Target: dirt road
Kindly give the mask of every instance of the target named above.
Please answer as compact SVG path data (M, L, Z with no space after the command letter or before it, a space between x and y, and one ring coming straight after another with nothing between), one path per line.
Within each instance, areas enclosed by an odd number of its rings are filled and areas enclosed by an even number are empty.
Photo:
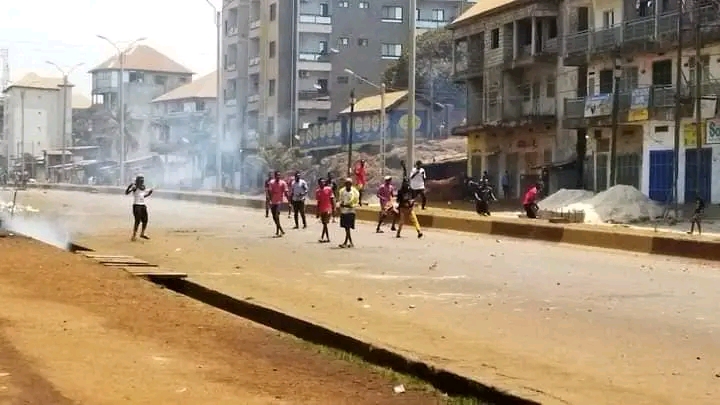
M443 400L435 393L415 389L399 395L393 393L394 381L363 366L339 360L327 353L314 351L306 344L201 304L115 270L95 264L90 260L25 238L0 238L0 264L0 404L68 405L73 404L166 404L171 405L236 404L438 404Z
M308 230L290 231L285 239L271 239L272 226L259 212L246 209L157 200L151 201L151 242L128 243L129 202L121 197L80 193L35 191L23 194L21 201L30 203L72 228L85 243L106 253L127 253L189 273L194 280L239 297L247 297L359 337L401 350L547 404L615 405L716 404L720 393L720 306L716 298L720 285L720 273L714 264L572 246L428 230L423 241L413 237L411 228L403 240L373 233L371 225L360 225L356 235L357 248L349 252L316 243L320 230L313 220ZM335 239L340 237L338 228L332 227Z

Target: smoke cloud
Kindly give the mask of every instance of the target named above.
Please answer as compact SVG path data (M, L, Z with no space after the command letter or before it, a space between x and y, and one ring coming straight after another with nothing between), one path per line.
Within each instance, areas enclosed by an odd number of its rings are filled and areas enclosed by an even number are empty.
M56 247L67 250L72 242L69 234L62 225L41 217L33 217L22 215L16 215L11 218L9 214L2 214L2 220L3 228L11 232L32 238Z

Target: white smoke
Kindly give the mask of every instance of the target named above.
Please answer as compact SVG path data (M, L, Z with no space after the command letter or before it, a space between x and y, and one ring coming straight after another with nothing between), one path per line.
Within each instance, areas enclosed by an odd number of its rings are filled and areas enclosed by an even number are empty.
M69 248L71 241L71 237L69 233L61 223L36 215L40 211L29 206L17 205L13 207L13 203L0 202L0 216L3 228L8 231L34 239L65 250Z

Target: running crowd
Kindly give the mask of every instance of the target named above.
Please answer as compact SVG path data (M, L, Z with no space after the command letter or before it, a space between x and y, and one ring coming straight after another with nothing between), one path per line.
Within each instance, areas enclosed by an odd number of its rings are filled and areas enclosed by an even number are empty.
M330 235L328 224L335 221L339 215L339 225L344 231L344 241L338 247L345 248L353 248L352 232L355 228L356 216L356 208L363 205L363 197L367 182L365 162L361 160L354 168L354 179L347 177L340 188L329 172L327 177L318 180L314 196L317 204L316 217L321 220L322 228L319 243L330 243ZM414 210L417 198L421 200L421 209L425 209L426 202L425 191L426 174L421 162L417 161L409 176L403 162L403 176L400 187L396 190L391 176L386 176L376 193L380 203L380 208L376 230L377 233L383 233L382 226L391 218L391 231L396 232L395 236L400 239L403 224L407 219L414 226L418 238L422 238L423 234ZM275 227L275 237L281 237L285 235L280 218L283 204L287 202L289 207L288 216L294 219L294 229L299 229L301 222L303 228L308 228L305 212L305 204L311 188L298 171L294 174L294 178L288 181L281 178L281 173L277 171L269 174L265 184L266 200L265 217L272 216Z

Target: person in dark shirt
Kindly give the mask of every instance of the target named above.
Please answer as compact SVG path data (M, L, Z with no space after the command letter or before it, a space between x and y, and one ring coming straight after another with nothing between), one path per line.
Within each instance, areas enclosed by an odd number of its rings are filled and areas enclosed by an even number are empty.
M408 177L404 177L396 198L398 206L398 212L396 237L400 238L404 222L407 220L413 225L417 233L417 238L422 238L423 234L416 215L414 211L414 206L415 202Z
M484 179L483 181L476 185L474 194L476 205L476 212L483 216L490 216L489 206L491 201L495 201L496 199L491 186Z
M696 224L699 236L702 232L701 226L701 222L705 207L705 203L703 199L699 196L696 197L695 207L691 221L691 227L689 232L686 232L691 235L694 233L695 226Z
M270 205L270 197L269 184L273 177L273 173L269 171L268 176L264 184L265 194L265 217L267 218L269 217Z

